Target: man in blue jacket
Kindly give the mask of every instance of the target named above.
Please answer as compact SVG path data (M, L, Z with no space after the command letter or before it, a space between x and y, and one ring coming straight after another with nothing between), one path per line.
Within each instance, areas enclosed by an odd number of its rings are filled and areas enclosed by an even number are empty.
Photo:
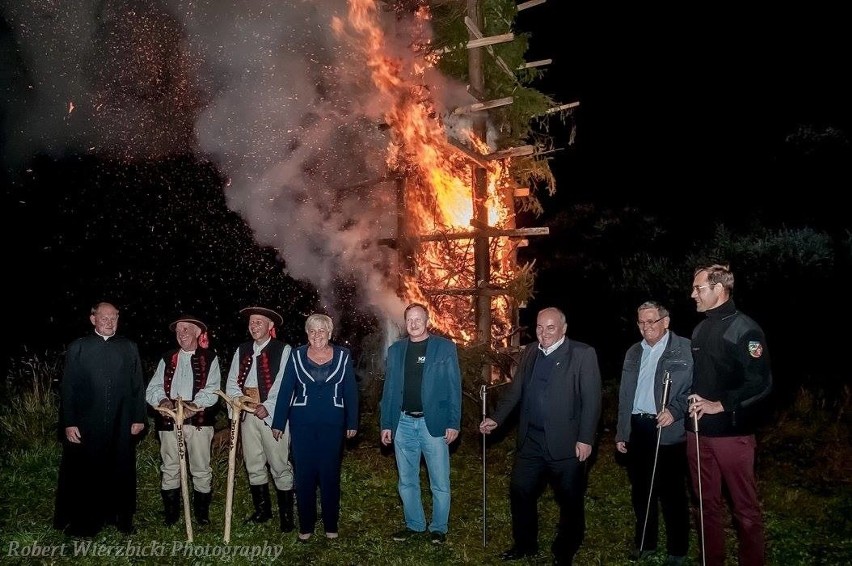
M408 337L395 342L388 349L384 387L381 403L381 443L386 446L393 442L399 476L398 490L402 500L406 528L392 535L395 541L404 541L427 530L427 526L420 493L420 463L422 454L426 461L432 496L432 520L428 526L433 544L442 544L447 534L450 503L450 475L449 446L457 437L460 429L461 407L461 378L456 346L452 341L428 333L428 312L425 306L413 302L405 309L404 316Z

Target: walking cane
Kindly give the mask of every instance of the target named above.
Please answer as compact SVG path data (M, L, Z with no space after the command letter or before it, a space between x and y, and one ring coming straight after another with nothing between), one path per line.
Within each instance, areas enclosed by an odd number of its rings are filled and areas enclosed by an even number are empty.
M650 508L654 491L655 479L655 474L657 465L661 439L662 428L657 424L657 438L649 490L648 499L643 526L642 535L639 546L640 554L644 548L644 541L649 518ZM668 399L671 382L670 376L670 372L666 371L664 377L660 412L666 409L668 403Z
M482 510L483 515L482 520L482 527L483 533L482 535L483 547L486 547L487 543L486 510L486 496L487 492L486 475L486 437L485 433L482 433L482 495L483 499ZM482 416L482 420L486 419L487 403L487 389L485 384L483 384L480 389Z
M223 539L225 543L229 543L231 526L233 501L233 495L235 472L236 455L239 436L240 421L243 411L254 413L256 408L251 408L245 405L245 401L250 401L251 397L241 396L233 398L228 397L223 391L218 390L214 393L218 395L232 408L232 417L230 427L229 444L228 474L226 490L225 515L225 522Z
M697 481L698 485L699 513L701 548L702 565L706 564L704 527L703 508L703 495L701 479L701 463L700 456L698 414L693 413L694 433L695 431ZM690 398L690 403L694 402L694 400Z
M186 466L186 455L183 431L184 411L184 402L180 396L174 402L175 406L174 410L164 407L157 407L156 410L173 419L179 458L180 472L181 494L183 503L184 517L186 528L187 542L193 543L193 530L191 520L188 485Z

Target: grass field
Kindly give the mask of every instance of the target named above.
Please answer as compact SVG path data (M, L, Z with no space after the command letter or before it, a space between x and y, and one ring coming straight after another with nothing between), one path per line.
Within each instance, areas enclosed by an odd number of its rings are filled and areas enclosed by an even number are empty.
M508 486L514 440L512 433L486 448L486 510L483 514L483 474L481 437L467 430L452 455L452 508L446 545L432 545L427 537L402 543L391 541L390 534L404 527L392 451L380 448L374 414L365 414L359 436L347 446L343 468L343 498L339 540L323 538L320 526L308 545L297 543L295 534L278 533L277 516L265 525L247 524L242 520L253 512L242 462L238 462L231 541L224 545L223 534L227 447L215 447L214 492L210 527L194 526L194 544L187 545L184 524L163 527L159 489L159 457L156 436L148 434L140 444L137 462L139 475L137 533L127 538L110 527L88 542L68 538L50 528L60 449L54 438L56 415L55 394L37 385L2 407L0 418L6 446L0 459L0 480L5 494L0 502L0 564L182 564L193 565L271 563L330 565L417 564L499 564L499 553L511 546ZM758 475L766 525L769 563L777 565L839 565L852 563L852 473L849 418L843 411L828 411L815 400L804 394L795 407L781 415L776 427L759 435ZM579 565L626 565L633 525L626 471L614 460L613 431L604 427L590 470L586 503L587 535L575 563ZM525 563L550 564L548 549L554 533L556 507L549 489L540 501L540 556ZM729 533L730 564L736 564L733 529ZM689 556L695 565L697 552L693 529ZM663 551L642 564L663 564ZM424 495L428 491L423 467Z

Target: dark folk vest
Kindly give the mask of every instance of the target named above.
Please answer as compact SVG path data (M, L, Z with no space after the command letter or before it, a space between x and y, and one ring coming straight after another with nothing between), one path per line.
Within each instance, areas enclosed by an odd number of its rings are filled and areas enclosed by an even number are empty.
M207 383L210 367L216 355L209 350L198 348L190 358L193 378L192 394L193 398L204 388ZM171 390L172 384L177 367L180 350L174 350L165 354L162 358L165 364L163 383L166 397L172 399ZM199 428L203 426L214 426L216 415L219 409L219 404L217 403L212 406L206 408L189 419L185 419L185 424L191 424ZM173 430L174 421L169 417L163 415L157 411L155 415L155 424L156 430L161 431ZM187 402L192 400L187 398Z
M261 403L266 400L271 389L281 364L285 346L284 342L272 338L267 345L261 351L258 357L257 379L260 398ZM245 383L254 360L253 340L239 345L239 371L237 377L237 384L241 391L245 392Z

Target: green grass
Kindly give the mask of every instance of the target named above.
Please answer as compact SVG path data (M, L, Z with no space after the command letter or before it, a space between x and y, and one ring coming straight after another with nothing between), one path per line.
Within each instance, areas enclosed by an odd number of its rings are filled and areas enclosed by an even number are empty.
M244 467L238 462L230 545L223 543L223 533L227 448L214 449L214 496L211 508L212 526L194 526L194 544L186 545L184 523L163 527L159 489L159 453L155 435L148 434L140 445L137 461L139 475L137 533L129 538L108 527L86 547L50 528L60 448L46 422L56 422L56 407L42 391L41 405L28 398L1 407L5 448L0 458L0 479L5 495L0 501L0 564L245 564L265 562L326 565L499 564L498 554L511 545L508 485L514 442L512 433L486 450L487 514L483 518L483 480L482 449L478 436L467 430L452 457L452 504L447 544L434 547L426 537L404 543L392 542L390 534L404 527L392 451L380 448L376 423L364 422L358 438L347 446L342 472L343 494L339 540L329 540L322 536L321 525L308 545L297 543L295 533L279 534L277 516L264 526L243 523L252 510ZM777 427L759 437L758 478L766 523L769 564L777 565L836 565L852 563L852 502L849 424L842 413L832 415L811 403L787 413ZM591 470L586 501L587 529L585 541L575 561L579 565L626 565L633 523L626 472L615 462L612 431L603 430ZM540 556L528 564L550 564L548 550L558 513L549 488L540 500ZM730 529L728 551L731 564L735 564L736 540ZM648 565L662 564L665 557L662 553L642 563ZM428 515L428 489L424 467L423 486ZM32 556L33 551L56 553L53 557ZM697 555L692 531L690 557ZM483 519L488 537L483 545ZM114 556L129 551L138 556ZM366 421L376 417L367 411Z

